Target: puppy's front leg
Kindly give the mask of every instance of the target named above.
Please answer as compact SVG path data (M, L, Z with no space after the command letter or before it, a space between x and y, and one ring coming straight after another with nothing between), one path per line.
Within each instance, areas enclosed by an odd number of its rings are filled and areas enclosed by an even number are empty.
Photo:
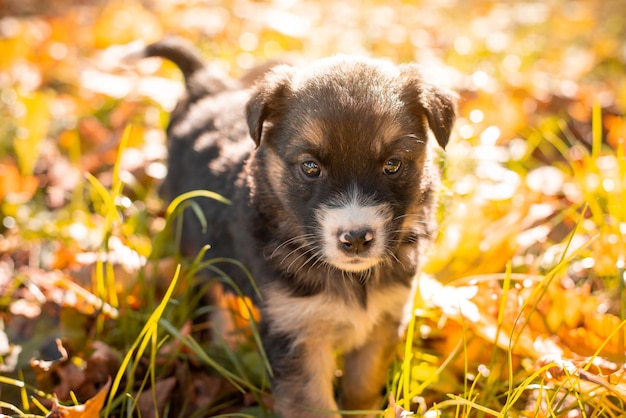
M339 418L333 392L333 380L335 369L335 363L331 346L329 342L322 339L307 339L303 341L297 341L294 337L284 334L277 335L266 335L263 342L267 352L274 375L273 392L276 399L275 410L281 418Z
M368 340L362 347L345 354L345 369L341 389L341 408L348 410L376 410L381 407L382 395L386 380L388 368L394 356L395 350L399 340L398 322L377 324ZM349 415L350 418L356 418L374 417L378 414L371 414L367 415Z

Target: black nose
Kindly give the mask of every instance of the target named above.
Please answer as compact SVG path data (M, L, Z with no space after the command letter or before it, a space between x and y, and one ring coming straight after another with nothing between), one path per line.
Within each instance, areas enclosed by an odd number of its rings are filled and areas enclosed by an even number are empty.
M340 245L345 252L353 254L358 254L367 250L370 246L374 239L373 231L369 228L362 228L346 232L340 233L338 238L341 244Z

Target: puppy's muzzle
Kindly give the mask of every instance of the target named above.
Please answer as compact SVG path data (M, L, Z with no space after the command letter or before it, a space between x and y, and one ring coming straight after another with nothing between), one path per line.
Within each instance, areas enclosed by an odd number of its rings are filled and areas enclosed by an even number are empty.
M391 210L387 204L376 203L372 198L363 197L357 190L352 190L347 193L333 200L317 209L316 213L321 241L321 252L325 261L338 269L350 272L364 272L381 263L385 257L386 246L389 239L389 229L391 218Z

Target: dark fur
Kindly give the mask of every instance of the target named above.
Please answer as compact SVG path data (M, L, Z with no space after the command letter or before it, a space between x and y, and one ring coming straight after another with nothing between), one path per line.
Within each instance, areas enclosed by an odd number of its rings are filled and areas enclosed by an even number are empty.
M262 339L273 370L273 387L278 412L285 417L329 416L306 408L336 409L332 386L334 371L333 350L345 351L345 375L342 381L340 407L348 409L370 409L378 407L387 369L399 337L404 303L409 301L423 248L429 243L435 231L434 208L438 174L428 142L428 128L442 147L446 146L455 116L451 97L423 81L416 65L397 66L370 59L339 57L325 60L303 69L280 65L263 76L251 90L209 74L194 49L172 38L144 48L143 56L163 56L178 64L185 76L187 91L172 114L169 129L169 171L162 190L169 200L187 191L207 188L233 201L230 207L203 197L196 200L209 224L205 232L193 210L185 211L182 252L193 258L206 243L212 246L206 258L228 257L241 261L251 272L262 292ZM384 259L365 271L345 271L330 264L321 253L320 208L340 209L352 189L360 207L383 205L391 220L385 226ZM256 296L240 268L228 263L217 263L249 296ZM324 169L319 178L309 179L302 174L302 161L314 160ZM402 171L397 175L383 175L383 166L393 156L402 156ZM215 290L214 299L219 299L220 290ZM373 323L365 312L375 315Z

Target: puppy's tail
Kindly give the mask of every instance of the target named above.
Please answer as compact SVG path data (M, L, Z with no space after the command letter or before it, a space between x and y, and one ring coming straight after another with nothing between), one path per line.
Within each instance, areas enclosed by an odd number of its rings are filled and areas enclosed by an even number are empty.
M129 64L134 64L143 58L154 57L159 57L167 59L177 65L183 74L186 83L189 84L194 75L205 68L202 58L197 50L192 44L181 38L174 36L168 36L157 42L146 45L140 42L128 45L126 54L123 59L124 63Z

